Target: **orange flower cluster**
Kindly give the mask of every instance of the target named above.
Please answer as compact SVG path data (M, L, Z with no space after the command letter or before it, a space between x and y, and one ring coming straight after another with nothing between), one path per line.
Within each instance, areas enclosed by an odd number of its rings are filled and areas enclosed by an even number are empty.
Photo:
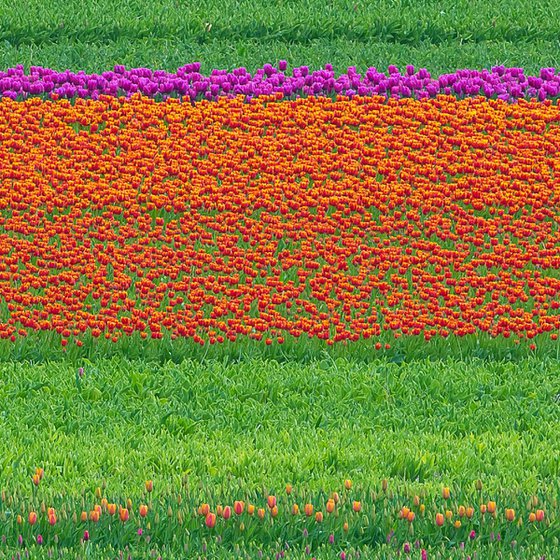
M187 105L171 99L159 104L145 97L51 102L34 99L18 103L2 98L0 113L0 337L14 339L31 331L52 330L80 345L83 333L114 339L140 331L143 337L190 337L199 343L234 340L239 336L282 342L286 335L317 337L330 343L376 337L385 329L400 335L448 336L481 332L530 338L547 331L554 339L560 326L559 188L555 173L560 170L558 109L548 103L487 101L443 96L428 100L368 98L340 99L310 98L278 103L267 97L246 103L240 98Z

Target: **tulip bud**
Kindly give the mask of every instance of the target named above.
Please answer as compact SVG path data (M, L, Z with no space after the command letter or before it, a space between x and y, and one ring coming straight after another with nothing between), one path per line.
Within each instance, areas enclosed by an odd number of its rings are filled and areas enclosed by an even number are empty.
M151 480L147 480L145 483L145 487L147 492L152 492L153 488L153 481Z
M241 532L243 532L245 528L245 526L243 522L241 522L239 528Z
M382 490L385 494L387 492L388 484L388 483L387 479L383 479L382 484Z
M50 515L49 514L48 520L50 525L53 526L56 524L56 515L54 514Z
M459 529L461 526L461 521L457 519L454 523L454 527L457 529Z
M423 515L425 511L425 504L421 504L419 508L421 514Z
M223 512L223 506L221 505L217 505L216 510L216 515L219 517L221 517Z
M144 504L141 504L139 508L139 515L142 517L146 517L148 512L148 506Z
M274 496L268 496L267 501L268 506L271 510L275 505L276 507L276 497Z
M466 509L462 504L458 509L458 513L459 517L464 517L466 513Z
M340 495L336 492L333 492L332 495L332 499L334 500L335 504L338 504L340 499L339 496Z
M487 511L491 514L495 513L496 509L496 503L493 501L489 501L487 505Z
M263 518L264 520L265 513L265 509L263 508L259 508L257 513L259 518L262 520Z
M210 511L210 507L209 504L204 503L201 507L201 514L205 516L207 516Z
M299 508L298 504L293 504L292 509L292 513L293 515L297 515L299 512Z
M482 490L483 486L482 481L479 479L478 479L475 484L476 489L479 493Z
M436 524L439 528L440 527L444 525L444 515L440 513L437 513L436 516Z
M536 514L533 512L532 511L529 515L529 522L531 523L535 522L536 518Z
M171 507L171 505L168 506L167 514L168 518L171 518L173 515L173 511Z
M545 514L544 510L540 509L539 508L536 512L536 519L538 522L542 522L544 520Z
M318 511L317 513L316 511L315 518L316 522L321 523L323 520L323 516L322 512Z
M444 487L442 491L442 497L447 500L448 499L450 498L450 490L448 487Z
M344 482L344 487L345 485L346 490L350 490L352 487L352 481L350 479L346 479Z
M86 530L85 530L83 535L83 539L86 543L89 539L89 532Z
M326 508L327 513L332 514L335 509L335 503L333 499L330 499L327 501Z
M305 514L308 517L312 516L313 512L313 505L308 503L307 503L304 508Z
M223 518L226 520L228 520L231 516L232 511L230 506L226 506L223 510Z
M353 501L353 505L352 505L354 513L355 512L360 512L362 508L361 503L358 501Z
M482 514L485 514L487 510L487 508L486 504L481 504L480 506L480 510Z
M87 513L86 511L82 511L81 513L80 520L82 522L86 522L87 520Z
M349 526L348 522L345 521L343 525L343 528L344 532L348 532L349 528Z
M273 518L277 517L278 513L278 508L279 507L275 506L271 509L271 515Z
M37 514L33 511L32 510L29 514L28 519L29 524L33 526L37 521Z
M515 512L514 510L510 508L506 508L505 513L505 514L507 521L512 522L515 518Z
M97 487L95 491L95 495L97 499L101 499L102 493L102 491L100 487Z
M292 486L291 484L287 484L286 487L286 493L287 495L291 495L292 491Z
M253 515L255 510L255 506L253 504L249 504L247 509L247 513L250 515Z
M177 517L179 525L182 525L183 523L183 519L182 512L180 511L177 512Z
M38 474L34 474L32 477L32 481L35 486L38 486L41 480Z
M23 519L21 515L17 515L16 520L17 524L21 525L23 523Z

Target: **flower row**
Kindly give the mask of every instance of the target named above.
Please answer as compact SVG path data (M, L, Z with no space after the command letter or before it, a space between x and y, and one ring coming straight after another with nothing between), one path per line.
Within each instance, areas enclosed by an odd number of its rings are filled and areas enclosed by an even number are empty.
M262 545L280 542L285 550L300 547L309 555L320 547L331 546L343 559L351 546L389 546L396 552L410 553L413 548L443 546L474 551L479 544L502 541L506 547L527 545L558 537L556 499L533 495L527 501L513 496L516 507L485 498L481 481L476 482L476 497L461 496L468 501L461 504L445 486L439 497L422 491L412 497L394 494L385 479L378 490L356 491L348 478L339 491L312 496L287 484L282 494L249 495L213 505L197 502L201 494L189 489L188 482L170 495L158 495L151 480L146 481L145 491L135 505L130 498L120 503L107 499L99 486L89 499L84 495L77 501L70 497L60 498L56 508L47 506L41 495L44 483L42 468L33 476L34 496L30 499L3 491L0 504L0 530L2 542L11 546L35 544L68 547L85 544L142 547L169 544L170 538L184 550L202 553L210 540L223 547L238 546L246 538L252 542L262 540ZM91 498L94 505L84 508Z
M252 74L242 67L231 70L213 70L207 77L200 72L200 63L187 64L173 73L145 68L126 69L122 64L100 74L89 74L67 70L61 72L32 65L26 75L23 65L0 72L0 96L14 99L40 95L56 98L97 98L101 95L130 95L137 92L150 97L160 96L164 98L173 96L194 100L201 99L214 100L221 96L233 97L240 94L249 97L278 94L282 97L321 95L371 96L428 98L443 94L461 96L482 96L510 101L522 98L543 100L557 97L560 93L560 77L554 68L542 68L538 76L526 76L522 68L508 68L501 66L480 70L465 69L435 77L423 68L418 70L409 64L402 74L395 65L390 65L386 74L371 66L364 74L358 73L355 67L349 67L346 73L336 76L331 64L325 64L324 69L312 71L306 66L293 68L291 75L287 72L287 61L280 61L277 68L268 63Z
M99 100L2 102L0 112L0 337L15 340L34 331L56 331L66 343L82 344L85 334L114 340L138 332L143 338L186 337L198 343L234 341L239 337L282 343L286 336L318 338L331 344L379 337L385 331L400 336L488 335L531 339L543 333L557 340L560 323L560 244L558 240L560 193L557 187L559 127L556 107L536 102L515 104L477 99L385 100L378 97L333 100L313 97L280 104L259 100L224 99L192 105L171 100L161 104L140 95L127 100L105 97Z

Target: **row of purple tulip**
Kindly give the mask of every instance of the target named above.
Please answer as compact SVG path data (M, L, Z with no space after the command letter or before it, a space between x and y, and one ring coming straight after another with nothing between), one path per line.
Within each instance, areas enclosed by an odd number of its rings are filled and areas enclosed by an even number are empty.
M384 74L372 66L363 75L350 66L346 73L336 77L331 64L326 64L324 69L311 72L307 66L293 68L291 75L286 73L287 61L280 61L277 68L267 63L252 75L243 67L232 70L214 70L207 76L200 73L200 63L187 64L174 73L144 68L126 69L121 65L100 74L87 74L83 71L73 72L68 70L61 72L32 65L27 74L22 64L0 73L0 97L23 99L31 96L96 98L100 95L131 95L137 92L151 97L160 96L164 98L172 96L187 98L193 101L201 99L213 100L220 96L244 95L250 98L265 94L281 93L283 97L318 95L348 95L428 98L442 94L455 95L459 97L480 95L510 101L521 98L544 100L560 96L560 76L554 68L542 68L537 76L525 76L523 69L500 66L479 70L464 69L435 78L424 68L417 70L409 64L403 74L392 64Z

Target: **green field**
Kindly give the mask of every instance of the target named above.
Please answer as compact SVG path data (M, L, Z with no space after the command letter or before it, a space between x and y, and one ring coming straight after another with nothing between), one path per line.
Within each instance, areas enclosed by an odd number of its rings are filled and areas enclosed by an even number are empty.
M212 0L202 3L174 0L112 2L105 0L84 3L73 0L66 2L27 0L16 2L1 0L0 5L0 67L7 67L19 64L48 66L58 70L69 69L101 72L121 63L131 67L145 66L173 71L188 62L201 61L203 72L208 73L214 68L232 69L241 65L252 71L264 64L284 59L292 66L306 65L313 69L332 63L338 73L352 65L363 71L372 65L384 72L389 64L425 67L435 74L467 67L482 68L497 64L523 67L530 73L543 67L560 65L560 6L554 1L502 0L493 2L481 1L384 0L372 3L363 0L255 1Z
M136 505L143 496L145 480L153 480L161 498L159 506L180 487L196 488L196 500L212 502L282 493L289 482L305 496L326 496L350 478L365 496L387 478L390 490L399 496L439 496L446 485L457 496L478 504L474 481L482 480L486 500L494 497L523 511L528 495L548 496L555 508L560 470L560 367L557 343L545 342L537 355L524 348L510 352L512 341L492 341L493 351L475 352L473 344L435 341L425 349L420 342L401 341L388 354L369 352L366 344L349 353L328 351L314 341L304 348L230 350L229 345L208 354L186 343L177 354L157 342L126 341L106 355L91 340L83 351L62 352L57 338L31 338L9 349L3 341L0 350L0 489L24 501L93 500L97 486L119 503L130 497ZM560 4L551 1L383 0L374 4L363 0L255 1L191 3L185 0L64 2L52 0L0 1L0 68L23 64L101 73L117 64L170 70L200 60L203 74L217 68L247 67L250 71L285 58L290 68L303 65L315 70L331 62L337 74L354 65L360 72L373 65L384 72L388 65L425 67L434 75L466 67L480 69L499 64L524 67L529 74L543 67L560 66ZM546 543L510 552L514 558L540 558L540 554L558 555L558 529ZM5 512L10 502L0 500L0 533L19 530ZM392 558L392 550L364 548L361 558ZM497 558L502 549L494 543L484 543L479 558ZM430 552L430 558L466 558L439 545ZM46 469L40 488L34 488L30 478L37 466ZM18 550L15 541L0 550L0 559L9 557ZM230 559L232 553L218 548L209 557ZM165 558L176 558L182 550L157 550ZM255 558L258 547L254 542L242 558ZM317 558L337 557L318 548ZM90 549L89 557L110 554ZM75 557L74 551L63 551L61 557ZM264 557L274 557L271 544ZM119 557L116 543L110 556Z

